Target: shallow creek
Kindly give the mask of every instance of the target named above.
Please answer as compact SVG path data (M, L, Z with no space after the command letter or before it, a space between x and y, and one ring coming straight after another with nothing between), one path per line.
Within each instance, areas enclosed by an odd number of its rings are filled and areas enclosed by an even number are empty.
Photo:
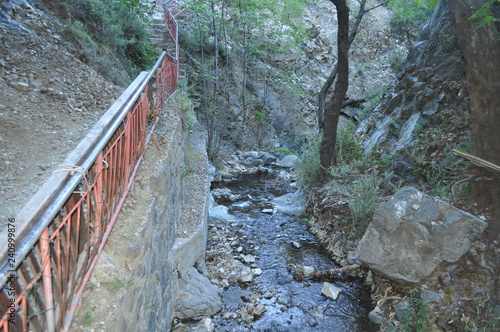
M210 220L210 227L229 230L235 237L231 238L234 258L240 255L251 255L255 257L255 262L247 265L263 272L259 275L254 275L252 281L247 283L233 282L224 290L223 297L225 307L214 319L215 331L358 331L369 332L378 330L367 318L371 308L369 290L358 281L341 276L329 280L316 281L310 278L303 281L296 281L293 277L293 269L295 265L311 266L320 271L335 267L335 263L321 245L308 230L305 222L299 218L290 216L277 212L270 214L261 211L274 208L270 200L293 190L289 185L274 174L241 176L237 181L227 184L217 185L217 188L229 188L238 199L231 201L218 201L229 207L228 212L235 216L232 220ZM243 312L249 304L257 302L266 309L263 313L246 320L232 313ZM323 296L321 291L324 281L328 282L340 288L341 294L336 301ZM209 239L208 248L215 245L214 241Z

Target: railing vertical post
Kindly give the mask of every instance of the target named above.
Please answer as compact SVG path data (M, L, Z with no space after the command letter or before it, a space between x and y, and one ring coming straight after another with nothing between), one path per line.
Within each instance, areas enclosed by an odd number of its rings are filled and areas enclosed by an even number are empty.
M131 158L132 150L131 146L132 144L133 132L134 118L130 111L126 116L125 122L124 137L125 141L124 143L125 147L124 156L124 160L122 161L124 169L124 187L128 184L131 171L129 167Z
M44 293L45 303L46 329L47 332L55 332L55 323L53 299L52 279L51 264L50 252L50 248L49 244L50 240L48 233L48 229L45 229L42 234L40 239L40 243L42 259L42 278Z
M98 156L95 163L95 175L94 173L95 181L94 193L95 205L94 232L95 236L94 243L97 247L99 241L101 237L101 225L102 209L103 201L102 197L103 189L102 177L103 167L103 151Z

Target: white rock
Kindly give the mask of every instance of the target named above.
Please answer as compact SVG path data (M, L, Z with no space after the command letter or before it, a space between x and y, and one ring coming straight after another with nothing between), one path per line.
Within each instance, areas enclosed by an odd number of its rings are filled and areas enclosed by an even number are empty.
M341 292L341 289L327 282L324 282L322 289L322 294L327 297L330 298L335 301L336 300L337 300Z
M304 277L308 277L312 276L314 272L314 268L310 266L305 266L303 267Z
M254 279L253 278L252 274L242 274L239 278L240 281L246 283L246 282L250 282Z
M241 255L241 257L245 263L250 264L255 262L255 257L252 255Z
M296 248L297 248L297 249L301 247L301 246L298 242L294 241L292 241L292 245Z
M259 268L255 268L251 270L254 275L258 276L262 274L262 270Z

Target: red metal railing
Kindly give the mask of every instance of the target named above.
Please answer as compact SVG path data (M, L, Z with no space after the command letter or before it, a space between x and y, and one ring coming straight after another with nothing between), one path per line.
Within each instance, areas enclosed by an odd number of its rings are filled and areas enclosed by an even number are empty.
M163 52L152 70L140 74L66 160L67 165L55 173L2 234L5 239L6 248L0 248L0 285L0 331L68 331L85 286L93 270L125 200L149 140L166 101L177 89L178 61ZM169 10L165 9L167 26L174 24L176 36L178 26Z

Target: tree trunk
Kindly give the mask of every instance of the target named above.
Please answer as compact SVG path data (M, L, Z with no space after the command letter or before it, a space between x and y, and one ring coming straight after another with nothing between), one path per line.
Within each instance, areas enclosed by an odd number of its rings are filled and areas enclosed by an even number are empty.
M457 31L458 39L467 63L466 70L468 91L470 100L471 114L474 144L474 154L479 157L500 166L500 43L499 39L500 28L494 24L488 24L478 29L475 20L468 20L486 1L482 0L448 1L451 9L455 27ZM472 181L471 188L475 200L481 207L492 209L491 213L500 218L500 174L484 169L478 169L480 178L489 178L489 181ZM500 220L496 220L496 225L492 231L494 238L500 231Z
M322 168L323 175L326 175L328 171L335 162L335 150L337 129L340 113L348 88L349 64L348 52L349 48L349 9L345 0L331 0L337 8L338 28L338 72L333 94L332 99L325 105L323 133L320 150L320 161Z
M327 79L323 85L318 97L318 109L317 113L318 119L318 125L320 130L323 130L324 120L324 115L326 96L336 77L338 70L338 62L334 67L332 71ZM348 49L350 49L352 43L359 29L360 24L364 15L371 10L376 8L380 6L381 4L371 8L365 11L366 0L362 0L360 3L360 7L351 31L349 35L349 42Z

